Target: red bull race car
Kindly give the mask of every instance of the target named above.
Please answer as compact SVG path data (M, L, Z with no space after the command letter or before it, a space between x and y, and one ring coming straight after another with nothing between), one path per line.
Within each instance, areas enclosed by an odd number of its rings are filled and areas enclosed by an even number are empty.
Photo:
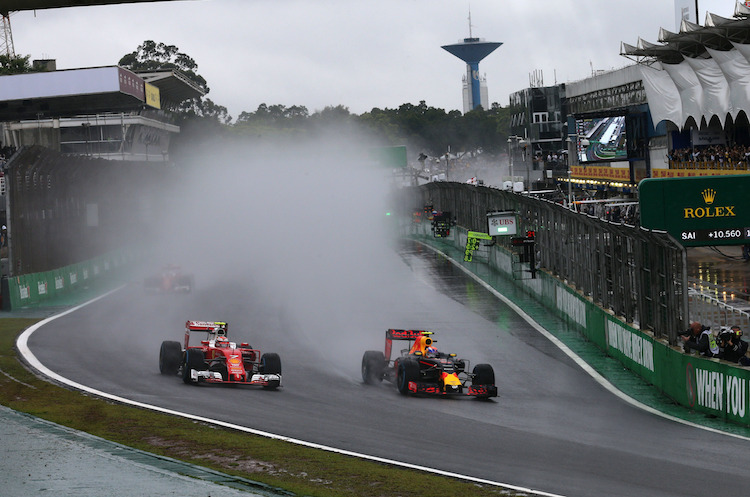
M159 357L159 369L162 375L180 375L186 384L196 384L200 383L221 384L259 385L267 389L275 389L281 386L281 362L278 354L274 353L261 354L260 350L254 349L246 342L238 344L228 340L228 326L227 322L187 321L185 326L184 347L177 341L164 341L161 345ZM205 333L204 337L198 344L190 345L191 333Z
M159 274L147 277L144 281L144 286L145 290L154 292L175 293L190 293L194 286L194 278L192 274L186 273L178 266L174 265L165 265Z
M385 352L375 351L366 351L363 356L361 369L363 381L367 384L375 384L386 380L395 384L401 394L410 394L444 396L462 395L485 399L497 396L493 366L486 364L477 364L469 374L469 364L467 360L457 358L456 354L439 352L434 345L436 341L431 336L432 332L421 330L386 329ZM408 341L408 347L401 350L401 355L394 360L391 360L393 341Z

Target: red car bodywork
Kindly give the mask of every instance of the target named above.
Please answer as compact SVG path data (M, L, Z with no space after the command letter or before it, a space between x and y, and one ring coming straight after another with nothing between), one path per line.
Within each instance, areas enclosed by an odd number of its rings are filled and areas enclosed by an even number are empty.
M228 340L228 325L224 322L202 321L186 321L183 349L178 342L163 342L159 360L161 373L165 374L174 373L181 374L185 383L237 384L248 385L257 385L272 389L281 386L281 364L278 355L273 353L261 354L260 350L252 348L246 341L239 344ZM203 332L207 335L197 344L191 345L190 338L194 332ZM179 366L175 365L178 348L180 352Z

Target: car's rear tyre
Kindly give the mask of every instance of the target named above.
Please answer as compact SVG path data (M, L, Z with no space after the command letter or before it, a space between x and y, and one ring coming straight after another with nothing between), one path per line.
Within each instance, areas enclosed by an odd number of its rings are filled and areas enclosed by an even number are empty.
M261 372L268 374L276 374L281 375L282 370L281 361L279 355L275 353L266 353L261 356L261 361L260 368ZM265 389L274 390L280 386L280 381L276 380L272 381L269 381L269 384L264 386Z
M207 364L206 366L203 350L197 349L186 349L184 357L185 357L183 368L183 381L188 384L193 383L189 372L192 370L196 370L203 371L207 369Z
M385 369L385 360L384 353L379 351L366 351L363 356L361 368L362 380L367 384L374 384L382 382L384 369Z
M494 371L491 365L487 364L477 364L473 369L473 374L472 385L495 385L495 378Z
M401 394L406 395L409 393L409 383L413 381L418 381L419 377L419 364L413 359L408 357L399 361L397 373L397 388Z
M165 341L161 343L159 358L159 369L161 374L168 375L174 375L178 372L182 359L182 353L181 344L176 341Z

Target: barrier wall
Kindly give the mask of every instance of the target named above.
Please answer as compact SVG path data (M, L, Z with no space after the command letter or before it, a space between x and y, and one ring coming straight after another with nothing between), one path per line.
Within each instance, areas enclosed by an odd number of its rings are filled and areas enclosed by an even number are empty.
M535 279L513 279L513 254L500 246L490 246L485 257L474 257L472 262L463 264L480 276L488 271L476 271L478 266L483 265L500 274L530 295L612 357L676 402L691 409L745 425L750 425L749 389L750 370L721 360L682 353L682 348L670 346L667 342L622 321L561 281L542 270L537 270ZM467 240L467 230L455 225L449 238L439 238L441 243L451 245L463 253ZM439 245L431 234L429 222L412 225L409 231L412 237L432 245Z
M103 255L90 260L49 271L34 273L8 278L7 283L7 288L3 288L3 310L13 310L53 302L61 298L73 295L94 285L107 282L121 276L124 269L132 262L136 260L135 250L120 250Z

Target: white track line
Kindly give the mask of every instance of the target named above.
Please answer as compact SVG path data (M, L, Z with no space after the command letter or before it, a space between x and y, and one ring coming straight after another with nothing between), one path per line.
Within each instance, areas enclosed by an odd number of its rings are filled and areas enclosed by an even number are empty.
M103 392L70 380L50 370L37 359L28 347L28 339L36 330L56 319L76 311L81 308L109 295L124 287L119 287L105 294L56 315L47 318L26 329L18 338L16 344L18 352L29 365L41 374L55 381L85 392L120 403L134 406L219 426L241 431L248 433L312 448L405 468L412 469L480 484L501 487L519 492L548 497L564 497L561 495L535 490L510 484L497 482L446 471L341 449L275 434L229 423L189 414L135 401Z
M421 241L414 240L443 256L514 310L519 315L540 333L547 338L569 357L596 381L613 394L635 407L656 415L679 423L711 432L725 435L743 440L750 441L750 437L726 432L691 422L662 412L638 401L619 390L561 341L545 329L513 302L455 260L445 253Z

